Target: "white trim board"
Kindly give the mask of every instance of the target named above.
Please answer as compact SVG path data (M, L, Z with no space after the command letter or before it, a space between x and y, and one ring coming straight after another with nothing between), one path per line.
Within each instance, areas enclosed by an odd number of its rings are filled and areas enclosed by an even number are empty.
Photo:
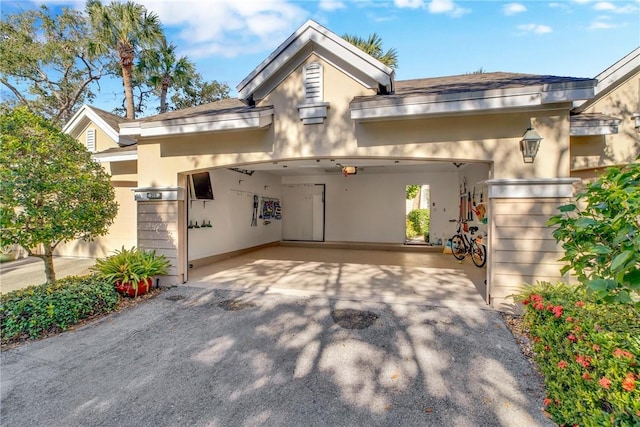
M552 178L548 179L497 179L484 181L488 187L489 199L536 198L562 198L573 197L574 192L573 185L581 180L577 178Z

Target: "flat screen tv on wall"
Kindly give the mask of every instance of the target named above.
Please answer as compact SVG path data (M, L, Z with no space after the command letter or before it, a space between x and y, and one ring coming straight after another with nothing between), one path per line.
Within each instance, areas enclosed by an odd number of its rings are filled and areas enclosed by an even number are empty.
M200 200L213 200L214 198L209 172L204 172L200 173L196 173L191 175L192 185L192 192L193 198Z

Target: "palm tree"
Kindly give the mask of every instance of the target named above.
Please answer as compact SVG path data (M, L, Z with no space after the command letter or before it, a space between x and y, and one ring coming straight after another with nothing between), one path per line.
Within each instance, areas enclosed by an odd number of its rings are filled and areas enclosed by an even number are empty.
M382 44L382 38L375 33L372 33L367 40L357 36L346 34L342 36L343 39L360 49L392 69L396 69L398 66L397 49L392 48L383 53Z
M140 58L138 65L140 72L148 76L147 80L150 86L160 91L160 113L165 113L168 109L166 101L169 87L175 84L179 86L186 86L195 74L195 65L184 56L177 58L176 53L176 46L172 43L168 43L164 37L157 49L144 51Z
M146 8L131 1L120 3L113 1L108 5L103 6L100 0L88 0L86 7L92 28L98 41L90 44L90 51L98 53L114 53L117 57L122 74L126 103L126 118L135 120L135 115L132 84L132 73L136 53L161 41L164 36L158 16L152 12L147 12Z

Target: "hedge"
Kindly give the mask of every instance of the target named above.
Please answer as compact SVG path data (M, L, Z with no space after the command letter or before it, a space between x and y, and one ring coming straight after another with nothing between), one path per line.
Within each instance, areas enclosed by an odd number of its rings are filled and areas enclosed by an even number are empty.
M95 315L114 311L117 307L120 297L115 290L113 284L95 275L80 277L70 277L59 280L55 283L32 286L0 295L0 320L1 342L5 343L26 338L35 339L51 332L63 331L85 318Z

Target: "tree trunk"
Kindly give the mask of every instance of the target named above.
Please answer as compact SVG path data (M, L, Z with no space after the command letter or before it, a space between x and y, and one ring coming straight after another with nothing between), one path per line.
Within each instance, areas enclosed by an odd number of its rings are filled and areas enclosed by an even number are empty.
M167 110L167 106L166 99L168 90L168 86L163 85L162 86L160 98L160 113L165 113Z
M133 95L132 80L132 65L122 65L122 70L124 87L126 104L126 118L131 120L135 119L135 112Z
M53 249L51 245L43 244L44 249L44 253L41 257L44 261L46 281L49 283L54 283L56 280L56 278L53 261Z

